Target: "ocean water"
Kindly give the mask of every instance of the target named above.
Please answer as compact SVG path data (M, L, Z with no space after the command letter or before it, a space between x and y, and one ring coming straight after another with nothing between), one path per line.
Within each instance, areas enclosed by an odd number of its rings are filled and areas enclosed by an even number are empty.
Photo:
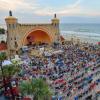
M100 42L100 24L60 24L60 31L63 36L67 39L71 39L72 37L76 39L78 38L82 41L85 42L83 41L88 42L95 43ZM5 42L6 40L6 36L4 35L0 35L0 41L4 40Z
M67 39L71 39L69 38L74 37L75 39L79 38L80 40L84 42L85 41L86 42L95 43L100 42L100 24L61 24L60 27L61 34Z

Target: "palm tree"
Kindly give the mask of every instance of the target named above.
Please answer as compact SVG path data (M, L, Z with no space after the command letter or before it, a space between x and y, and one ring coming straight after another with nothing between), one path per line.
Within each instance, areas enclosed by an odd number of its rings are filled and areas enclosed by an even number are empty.
M2 63L6 58L6 53L0 53L0 63L1 73L3 77L3 81L4 79L4 74L3 70Z
M3 70L2 63L6 58L6 53L0 53L0 63L1 73L3 77L3 81L4 79L4 74Z
M20 72L20 66L12 64L11 65L7 65L3 67L4 75L5 77L10 79L16 74Z
M3 78L3 82L4 86L3 86L5 89L6 92L7 88L6 79L9 83L9 86L11 91L12 99L13 100L15 99L14 95L12 91L12 86L11 82L12 78L14 75L17 76L17 73L20 72L20 66L16 63L9 65L3 66L2 68L2 63L6 58L6 53L0 53L0 61L1 71Z
M1 54L0 52L0 61L2 61L6 59L6 53L2 52Z
M31 83L32 82L26 81L22 81L19 86L21 94L23 95L21 96L28 96L29 98L33 98L33 89Z
M14 94L12 90L12 84L11 83L13 76L16 76L17 78L17 73L20 72L20 67L16 65L13 64L4 66L3 67L4 76L7 81L10 88L10 91L12 96L12 100L15 100L15 98ZM17 84L16 83L16 85L17 85Z
M32 79L30 83L29 81L27 82L22 83L24 82L22 82L20 86L21 93L25 95L27 94L28 95L32 95L30 96L34 99L32 100L50 100L51 94L50 88L49 87L47 83L45 83L47 82L42 79Z
M34 93L34 100L49 100L51 95L51 92L49 87L47 83L45 83L47 82L42 79L33 79L32 83L34 84L32 84L34 91L33 95Z
M0 53L0 69L1 67L0 74L1 78L2 76L3 82L5 89L6 91L5 82L4 71L3 70L2 63L6 58L6 53Z

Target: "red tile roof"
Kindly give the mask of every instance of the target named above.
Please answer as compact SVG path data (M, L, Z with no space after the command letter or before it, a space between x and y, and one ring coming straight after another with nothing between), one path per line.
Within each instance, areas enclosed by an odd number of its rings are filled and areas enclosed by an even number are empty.
M0 51L5 50L7 50L7 44L3 43L0 43Z
M98 45L100 45L100 42L98 42Z

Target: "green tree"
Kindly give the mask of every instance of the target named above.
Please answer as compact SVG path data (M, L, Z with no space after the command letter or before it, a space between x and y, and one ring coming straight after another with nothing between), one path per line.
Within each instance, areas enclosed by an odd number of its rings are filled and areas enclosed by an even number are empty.
M8 82L7 86L8 85L9 86L11 95L12 95L12 100L15 100L15 98L14 94L12 90L12 86L11 81L12 83L12 78L16 78L18 74L20 71L20 66L12 64L10 65L3 66L3 69L5 80L9 81ZM17 85L17 84L16 83L16 85Z
M33 91L32 82L26 81L22 81L19 86L21 94L23 95L21 96L27 96L31 98L31 96L33 100Z
M51 94L50 88L49 87L47 83L45 83L47 82L42 79L35 79L31 82L33 82L32 86L33 84L34 94L33 92L34 96L34 100L50 100Z
M20 66L12 64L11 65L7 65L3 67L4 75L5 77L11 79L14 75L18 76L17 75L20 71Z
M5 83L5 79L3 70L2 63L6 58L6 53L0 53L0 77L3 81L4 87L6 91ZM2 88L3 87L1 83L0 85L1 87L0 88Z
M3 82L5 88L5 80L4 73L2 65L2 63L6 58L6 53L0 53L0 75L1 77L0 78L3 79ZM5 89L6 91L6 88Z
M0 52L0 62L4 61L5 60L7 56L6 57L6 53L2 52L1 54Z
M5 34L5 29L4 28L0 28L0 34Z
M3 82L4 86L3 86L5 89L6 92L7 88L6 80L10 83L8 84L10 88L12 97L12 100L15 100L15 97L12 91L12 86L11 82L13 77L17 77L17 76L20 71L20 69L21 67L16 63L10 65L2 66L2 62L6 59L6 53L0 53L0 61L1 71L1 75L3 78Z
M47 83L45 83L47 82L42 79L32 79L32 81L30 82L23 82L25 83L22 82L20 86L20 91L21 89L22 94L27 95L25 94L30 95L33 97L33 100L50 100L51 95L51 91Z

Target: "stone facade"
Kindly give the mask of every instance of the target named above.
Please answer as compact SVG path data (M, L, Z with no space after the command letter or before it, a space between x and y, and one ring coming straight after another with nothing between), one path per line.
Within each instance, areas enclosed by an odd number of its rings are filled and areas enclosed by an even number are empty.
M53 19L52 19L50 24L22 24L18 22L18 19L12 16L12 12L10 10L9 15L9 16L5 18L6 23L7 27L7 42L8 50L10 54L17 54L15 53L19 51L18 50L23 46L26 45L26 40L27 36L33 32L35 35L35 31L39 30L44 32L45 33L49 36L51 41L49 42L52 43L58 40L59 40L59 34L60 36L59 27L59 19L56 18L56 13L55 15Z

